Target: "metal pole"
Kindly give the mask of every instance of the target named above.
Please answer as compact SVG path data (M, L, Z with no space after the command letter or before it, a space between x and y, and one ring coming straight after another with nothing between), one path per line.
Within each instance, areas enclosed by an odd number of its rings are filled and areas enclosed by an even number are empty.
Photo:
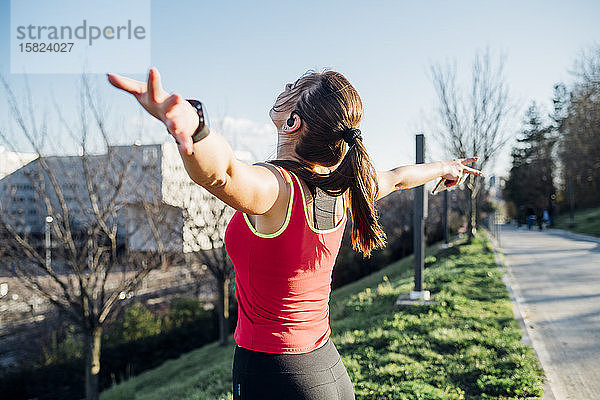
M497 242L498 246L501 246L501 219L499 216L497 219Z
M497 241L498 237L498 218L497 213L495 210L493 214L494 216L494 231L496 239Z
M45 225L45 240L46 258L45 263L46 261L46 266L49 270L51 267L51 238L50 234L51 224L53 221L53 217L51 216L47 216L45 220L46 224Z
M495 225L496 239L497 241L499 238L499 217L497 212L495 210L494 215L494 221Z
M423 298L425 294L423 290L424 282L423 278L424 262L424 189L424 184L415 188L414 215L414 290L411 294L411 298ZM420 164L424 163L424 134L416 134L416 163Z
M444 215L443 220L443 228L444 242L446 247L447 247L449 243L448 222L448 191L446 190L442 193L444 193L443 202Z

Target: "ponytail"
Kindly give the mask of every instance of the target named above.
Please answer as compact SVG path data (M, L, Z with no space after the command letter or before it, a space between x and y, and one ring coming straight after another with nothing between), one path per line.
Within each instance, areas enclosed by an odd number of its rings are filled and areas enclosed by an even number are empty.
M349 190L349 207L352 218L352 248L363 253L363 257L371 257L372 250L386 246L386 235L379 223L375 202L377 191L376 171L371 162L368 154L361 140L357 137L349 148L339 166L329 174L321 174L314 171L309 163L289 160L271 160L270 163L280 166L293 172L309 184L318 187L330 196L339 196Z
M353 226L352 231L352 245L353 249L362 251L365 257L370 257L372 250L376 248L383 248L386 244L386 235L379 223L375 202L377 187L377 173L361 140L357 140L350 147L338 169L340 174L353 176L349 189L350 208Z
M364 146L358 129L363 113L361 100L355 89L342 74L332 71L327 71L320 73L314 72L300 78L289 91L282 93L272 111L296 113L302 121L294 149L300 160L274 160L270 162L293 172L308 184L319 188L331 196L341 196L348 190L349 206L352 217L352 246L354 250L362 252L364 257L370 257L372 250L386 245L386 235L379 224L375 203L377 188L377 175ZM337 165L336 169L326 174L319 174L312 169L315 165L330 167Z

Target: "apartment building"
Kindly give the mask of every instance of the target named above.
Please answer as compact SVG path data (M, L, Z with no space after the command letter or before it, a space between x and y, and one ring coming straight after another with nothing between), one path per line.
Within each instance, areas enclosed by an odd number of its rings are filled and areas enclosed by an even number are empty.
M84 230L93 220L98 209L94 204L108 204L113 200L118 206L108 220L118 225L118 241L130 251L147 251L157 248L156 235L158 230L161 241L169 251L186 253L211 248L211 242L204 231L196 228L213 223L215 207L226 207L225 213L231 215L233 211L192 181L186 173L175 143L170 142L153 145L109 146L107 153L82 156L55 156L38 159L35 154L0 151L0 212L18 230L41 238L47 227L46 217L55 214L65 217L60 204L64 204L74 229ZM236 152L238 158L251 162L249 153ZM60 189L60 194L54 189L57 185ZM45 193L47 201L39 193ZM150 224L148 214L154 220Z

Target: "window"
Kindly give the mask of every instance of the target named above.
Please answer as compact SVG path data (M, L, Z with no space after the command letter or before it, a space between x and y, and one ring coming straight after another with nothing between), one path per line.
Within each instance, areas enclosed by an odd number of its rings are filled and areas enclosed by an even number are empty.
M158 158L158 153L157 148L146 148L144 149L143 150L143 161L144 165L148 165L154 163Z

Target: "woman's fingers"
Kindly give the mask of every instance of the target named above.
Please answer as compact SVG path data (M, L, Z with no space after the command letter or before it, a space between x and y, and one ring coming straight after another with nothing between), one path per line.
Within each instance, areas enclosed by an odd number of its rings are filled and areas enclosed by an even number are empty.
M467 166L464 166L463 172L479 176L482 176L482 172L480 171Z
M441 177L445 179L444 184L446 188L450 188L454 186L460 185L467 180L469 175L483 176L481 171L465 165L479 160L479 157L471 157L469 158L455 159L450 161L446 161L447 165L446 169L447 169L446 173Z
M160 75L157 69L153 67L150 70L148 74L147 82L138 81L133 79L109 73L107 75L109 82L114 86L130 93L136 96L142 95L143 93L147 91L151 101L155 103L160 103L165 93L162 88Z
M159 96L161 92L161 81L159 72L156 68L152 67L148 74L148 81L147 83L149 96L151 100L155 102L159 102Z
M193 154L193 142L191 136L187 136L180 134L176 134L178 135L173 135L179 148L188 156Z
M480 158L478 157L472 157L468 158L464 158L459 161L464 165L474 162L475 162Z
M166 113L174 106L180 101L180 96L176 94L171 94L162 104L161 102L161 106L162 108L164 113Z
M146 89L146 83L132 79L114 74L108 73L107 76L110 83L114 86L118 88L128 92L136 96L142 94Z
M166 100L159 105L160 110L160 114L164 117L163 121L167 126L168 129L171 134L176 135L181 127L180 121L181 119L177 117L181 114L179 109L175 107L179 101L179 96L176 94L172 94L174 95L169 96Z
M191 122L190 118L185 114L186 110L178 105L185 100L180 96L176 94L170 95L162 88L160 75L157 69L153 67L149 69L147 81L143 82L109 73L107 76L110 83L114 86L135 95L142 106L152 115L165 123L169 132L174 136L179 147L186 155L193 155L193 142L190 134L185 135L183 131L188 131L194 129L189 126ZM194 114L195 110L189 105L190 111L188 114Z
M185 101L179 94L172 94L161 103L162 111L165 116L165 123L168 130L175 139L180 149L187 155L193 155L193 143L191 135L188 133L184 133L186 117L185 119L184 116L185 110L179 104L185 106ZM191 113L195 113L194 109Z

